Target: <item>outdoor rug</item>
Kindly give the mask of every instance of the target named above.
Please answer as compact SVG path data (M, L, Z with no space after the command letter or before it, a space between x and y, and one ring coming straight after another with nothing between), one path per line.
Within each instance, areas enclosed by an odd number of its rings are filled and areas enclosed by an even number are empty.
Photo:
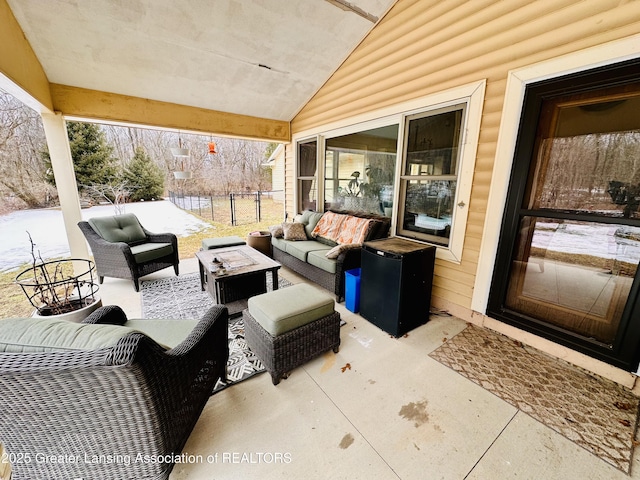
M207 292L201 290L199 274L195 273L180 276L141 282L142 312L142 318L149 318L199 319L214 303L212 299ZM242 317L229 320L229 358L227 364L227 382L218 381L214 389L214 394L227 387L265 371L264 364L249 350L244 337L244 327ZM285 288L291 285L286 279L279 278L279 288ZM267 275L267 290L272 291L271 275Z
M430 354L432 358L445 365L509 403L625 473L630 473L638 413L639 399L627 390L615 383L548 356L539 351L496 333L470 325Z

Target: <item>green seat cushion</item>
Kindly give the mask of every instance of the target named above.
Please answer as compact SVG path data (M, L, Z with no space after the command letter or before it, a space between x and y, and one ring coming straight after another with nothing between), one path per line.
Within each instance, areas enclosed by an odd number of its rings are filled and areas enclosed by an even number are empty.
M314 240L304 240L302 241L286 241L286 252L292 256L306 262L308 253L312 251L322 251L325 253L332 248Z
M320 291L308 284L297 284L292 286L252 297L248 301L248 310L252 317L268 332L273 336L277 336L329 315L333 313L335 304L332 296Z
M170 348L174 348L182 342L193 331L199 320L154 319L129 319L124 326L143 333L151 338L159 344Z
M88 222L95 231L104 239L109 242L124 242L128 244L133 244L140 243L147 240L147 237L135 214L123 214L121 215L102 217L95 217L88 220Z
M290 242L283 239L284 238L280 238L274 237L272 235L271 242L273 247L278 249L284 252L286 252L286 244Z
M123 337L137 331L132 328L116 325L85 324L70 322L64 319L48 318L12 318L0 320L0 352L19 353L58 352L71 351L94 350L112 347Z
M131 246L131 251L137 264L140 264L155 260L173 254L173 246L169 243L144 243L139 245Z
M238 236L224 236L226 237L209 238L202 240L202 249L205 250L220 248L235 246L243 245L247 244L245 240Z
M327 246L327 250L319 250L313 251L308 253L307 259L307 263L311 265L319 268L329 273L334 274L336 273L336 263L337 263L335 259L327 258L326 253L332 248Z

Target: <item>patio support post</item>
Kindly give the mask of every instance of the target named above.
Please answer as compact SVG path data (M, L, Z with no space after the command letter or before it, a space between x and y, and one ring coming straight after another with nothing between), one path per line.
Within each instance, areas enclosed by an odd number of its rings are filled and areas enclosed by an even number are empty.
M70 250L72 258L90 258L87 244L83 235L77 224L82 219L80 203L66 126L65 118L59 113L50 113L42 112L41 114L54 175Z

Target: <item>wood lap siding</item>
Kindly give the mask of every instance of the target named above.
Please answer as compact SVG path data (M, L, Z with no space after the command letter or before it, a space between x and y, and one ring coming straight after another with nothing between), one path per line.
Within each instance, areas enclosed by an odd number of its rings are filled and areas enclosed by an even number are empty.
M485 79L487 84L462 260L460 264L438 260L436 266L433 294L462 306L470 308L485 219L508 71L640 33L640 2L613 0L547 0L535 2L528 0L458 0L400 0L292 121L292 133L323 130L321 126L409 100ZM287 146L287 212L293 212L294 148L293 144ZM500 211L489 215L502 215Z

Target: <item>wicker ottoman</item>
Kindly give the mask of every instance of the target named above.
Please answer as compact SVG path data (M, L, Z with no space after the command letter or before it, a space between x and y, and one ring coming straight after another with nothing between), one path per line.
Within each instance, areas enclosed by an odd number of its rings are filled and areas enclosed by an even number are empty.
M340 314L334 310L335 303L332 296L319 291L307 284L298 284L290 287L251 297L248 302L248 308L243 311L243 316L246 340L249 347L264 364L271 376L273 384L277 385L290 371L326 351L331 350L338 353L340 342Z
M214 249L228 247L242 245L246 244L245 240L237 236L227 236L225 237L220 237L204 239L202 241L202 250Z

